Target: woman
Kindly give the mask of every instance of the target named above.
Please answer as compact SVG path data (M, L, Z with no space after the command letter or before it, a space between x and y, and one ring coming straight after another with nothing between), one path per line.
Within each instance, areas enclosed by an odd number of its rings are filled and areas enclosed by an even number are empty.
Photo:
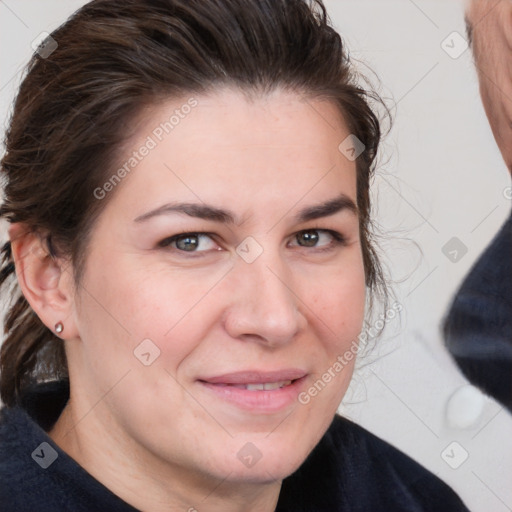
M48 39L33 58L17 98L2 163L6 184L2 215L10 224L0 279L14 301L6 317L6 336L1 352L0 497L8 510L223 511L313 511L468 510L447 486L408 457L360 427L335 414L355 367L353 346L361 331L366 306L383 283L370 238L369 184L380 139L379 121L369 105L369 94L359 87L339 35L330 27L322 2L279 0L96 0L86 5Z

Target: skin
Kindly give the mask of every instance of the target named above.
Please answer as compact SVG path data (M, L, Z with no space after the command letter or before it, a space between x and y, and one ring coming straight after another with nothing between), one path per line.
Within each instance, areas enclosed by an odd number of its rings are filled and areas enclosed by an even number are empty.
M281 410L264 413L240 408L211 393L197 379L247 369L267 371L293 367L303 369L307 374L302 390L307 390L349 347L362 328L365 299L365 283L357 214L346 208L331 216L300 223L293 218L301 208L322 203L342 193L356 203L356 167L337 148L350 133L338 109L331 102L311 99L306 102L297 94L280 91L250 101L237 91L226 89L197 98L198 104L116 188L95 225L81 286L74 288L71 262L48 258L35 235L25 234L23 226L13 225L10 230L19 282L31 305L49 329L62 320L71 381L71 399L49 436L98 480L131 505L144 511L274 511L283 479L297 469L325 433L348 386L353 371L354 359L306 406L296 400ZM170 201L203 202L231 210L239 220L231 225L174 213L138 223L133 219ZM168 101L144 112L126 149L126 156L141 146L154 129L188 99ZM160 247L160 241L182 232L207 232L216 234L201 241L199 258L174 246ZM148 337L159 348L160 356L147 367L133 355L137 346ZM337 246L329 234L317 230L317 247L307 246L297 232L314 229L332 229L344 235L346 242ZM264 250L251 264L242 259L235 250L250 235ZM236 455L247 442L254 444L263 456L254 466L246 467Z
M512 173L512 2L505 0L472 0L467 4L466 17L468 31L471 35L474 59L478 75L481 98L494 136L510 173Z

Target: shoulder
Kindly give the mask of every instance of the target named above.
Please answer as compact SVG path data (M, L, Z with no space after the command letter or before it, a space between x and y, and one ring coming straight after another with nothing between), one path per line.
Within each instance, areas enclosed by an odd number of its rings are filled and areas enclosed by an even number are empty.
M356 512L381 512L392 510L396 512L468 512L468 510L454 491L440 479L402 452L362 427L336 414L328 430L314 450L295 474L284 481L283 488L287 496L293 495L298 496L297 503L301 503L299 510L322 510ZM283 495L281 511L291 510L287 497ZM321 496L321 504L315 503Z
M352 469L352 478L350 478L350 485L354 493L368 493L368 483L371 483L374 494L380 504L389 503L389 510L424 510L440 512L468 511L463 503L454 491L440 479L407 455L362 427L336 414L325 440L336 455L337 460Z
M59 456L57 448L46 434L24 409L17 407L9 408L4 406L0 411L0 501L5 508L6 512L35 509L43 512L65 509L59 482L62 468L65 464L56 462ZM59 471L55 471L50 468L53 464L60 465Z
M67 398L65 383L50 382L43 385L31 387L28 392L21 397L19 406L0 408L0 503L7 503L11 510L27 510L33 506L40 510L51 510L45 505L52 506L52 489L57 485L55 481L56 471L46 471L58 457L58 449L45 432L54 422ZM41 502L40 489L48 489L48 501Z
M0 408L0 502L2 506L2 512L15 512L33 510L41 512L55 512L59 510L72 510L76 512L96 510L107 510L118 512L131 512L135 510L105 488L56 445L41 426L22 407Z
M32 454L41 442L34 436L33 430L27 427L30 422L29 416L21 409L3 407L0 411L0 501L16 510L16 508L22 510L21 506L25 503L36 506L38 497L30 495L38 488L38 482L41 476L36 470L36 463L32 458ZM19 502L22 495L24 503ZM33 466L28 462L32 462Z

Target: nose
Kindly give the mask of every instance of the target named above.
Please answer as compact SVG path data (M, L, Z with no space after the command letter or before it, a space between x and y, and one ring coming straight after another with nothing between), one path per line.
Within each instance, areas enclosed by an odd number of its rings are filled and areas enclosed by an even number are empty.
M308 323L301 311L303 305L294 287L294 281L290 272L284 265L270 264L267 258L261 257L249 264L242 260L237 261L234 268L231 272L231 297L230 304L224 314L224 326L226 330L233 338L251 340L256 341L267 346L275 347L291 342Z

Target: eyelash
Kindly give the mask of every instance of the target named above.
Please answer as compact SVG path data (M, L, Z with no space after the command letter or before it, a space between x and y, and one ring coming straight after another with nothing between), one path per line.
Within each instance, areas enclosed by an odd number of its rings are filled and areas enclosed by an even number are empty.
M312 246L312 247L296 245L305 249L309 248L315 252L320 253L329 252L337 247L347 245L347 241L345 236L338 232L331 229L311 228L309 229L299 231L292 236L296 237L301 234L310 232L327 233L333 238L333 242L327 245L328 246L318 247ZM175 242L179 239L188 236L199 237L203 235L215 240L215 236L213 233L205 232L184 232L164 239L159 242L158 246L164 249L168 248L171 244ZM199 257L212 251L186 251L179 249L176 247L171 247L172 250L186 255L189 257Z

